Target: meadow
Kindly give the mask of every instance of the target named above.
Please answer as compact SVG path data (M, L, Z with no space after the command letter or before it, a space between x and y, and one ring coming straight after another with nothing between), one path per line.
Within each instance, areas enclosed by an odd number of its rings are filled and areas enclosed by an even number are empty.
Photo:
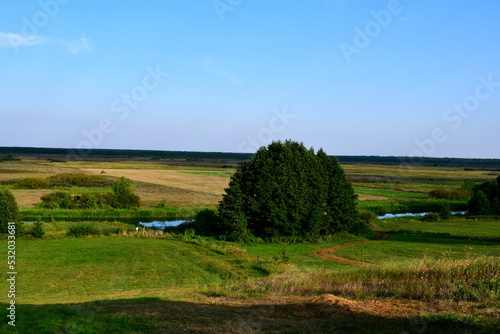
M101 159L93 161L55 162L33 157L22 157L21 161L0 162L0 187L11 189L15 195L24 217L37 217L44 221L45 236L40 240L29 236L18 239L17 244L16 328L1 322L1 333L360 333L493 333L500 330L500 222L497 218L458 217L432 222L413 217L378 220L370 225L374 233L362 235L341 234L311 243L271 243L237 244L196 236L191 233L177 234L145 229L113 220L121 218L148 216L160 219L179 217L191 218L199 209L216 207L234 169L215 164L209 165L144 159L138 160ZM496 177L500 172L452 167L417 167L401 170L396 166L344 165L359 197L359 207L381 213L433 208L446 200L429 199L428 193L435 189L462 189L467 182L475 183ZM77 194L111 191L109 188L75 187L56 189L23 189L15 186L14 181L28 177L44 178L62 173L80 173L106 176L110 181L122 176L132 179L137 193L142 198L142 207L136 210L50 210L37 207L41 195L59 190ZM67 218L85 220L108 218L108 222L88 222L103 230L117 232L76 238L66 235L73 225L88 223L63 221ZM319 248L328 254L355 261L356 265L340 263L318 255ZM8 301L4 292L0 301L4 319ZM466 200L451 201L454 207L464 207ZM7 240L1 239L1 247L7 249ZM5 282L0 287L6 292L8 288Z

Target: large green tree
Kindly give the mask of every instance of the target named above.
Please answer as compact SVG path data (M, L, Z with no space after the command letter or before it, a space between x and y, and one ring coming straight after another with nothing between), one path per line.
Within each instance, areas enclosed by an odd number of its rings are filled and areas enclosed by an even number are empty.
M500 215L500 176L498 176L496 180L487 181L473 188L473 194L471 198L468 203L469 213L473 214L482 215Z
M267 238L282 236L296 236L315 237L344 230L354 231L359 225L356 207L356 196L336 158L332 159L321 150L317 153L312 149L307 149L302 143L287 141L285 142L274 142L268 146L260 148L251 160L240 165L233 177L219 206L219 213L221 230L232 240L241 240L251 236Z
M15 222L18 220L19 212L18 206L14 196L10 190L0 190L0 233L8 233L8 222Z

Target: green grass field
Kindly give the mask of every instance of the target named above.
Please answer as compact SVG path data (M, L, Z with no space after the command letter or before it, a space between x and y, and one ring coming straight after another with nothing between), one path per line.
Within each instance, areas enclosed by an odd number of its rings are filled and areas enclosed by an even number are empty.
M337 254L348 258L382 265L385 263L411 263L420 260L424 258L445 260L450 259L464 259L474 257L489 257L496 259L500 256L500 244L496 242L483 241L477 240L455 239L446 238L439 235L427 234L423 235L398 235L394 239L363 244L339 250Z
M67 238L58 240L20 241L18 245L18 257L23 260L19 262L18 269L20 274L18 302L24 304L36 304L82 302L99 300L153 297L164 297L175 298L184 297L200 287L215 283L220 283L232 277L258 276L258 272L245 267L241 260L220 254L203 247L179 241L158 239L102 237L104 238Z
M363 187L354 187L356 194L370 195L374 196L378 196L390 198L400 198L419 199L423 199L428 198L428 195L426 194L412 192L398 191L386 189L373 188Z
M499 243L450 240L441 237L401 236L391 240L376 241L337 251L343 255L356 257L376 263L375 267L354 267L328 262L313 256L312 250L366 238L346 236L336 241L313 244L254 244L245 246L246 251L222 252L211 243L204 244L196 239L172 240L167 236L162 238L112 237L73 238L19 241L17 256L23 261L18 264L18 329L20 333L111 333L115 332L154 333L164 330L174 333L186 331L197 333L244 333L247 325L257 326L265 332L327 333L331 328L344 328L350 332L371 333L358 322L367 324L379 333L393 333L399 330L412 330L410 318L399 312L408 307L427 307L424 296L431 288L424 291L411 291L417 296L422 296L423 302L409 300L404 303L405 297L394 286L404 287L415 283L401 277L401 271L430 273L437 269L431 259L440 259L452 264L454 260L478 257L488 263L486 258L497 259L500 254ZM453 328L458 333L478 332L483 333L498 325L498 321L483 312L496 309L493 302L500 292L500 287L489 286L497 292L484 300L482 308L466 311L463 307L473 307L477 301L470 296L461 301L462 308L443 301L441 316L430 318L409 312L420 321L427 321L430 333L442 333L444 328ZM370 314L320 310L306 302L312 297L330 292L353 301L351 307L382 307L393 316L387 318ZM436 294L455 293L456 287L448 287L444 293L442 285L451 283L450 277L439 281ZM290 259L287 264L272 263L285 246ZM421 252L427 252L428 268L414 267L417 262L422 261ZM489 270L491 280L498 279L500 273ZM287 320L291 316L295 317L296 332ZM0 331L8 333L12 330L3 323ZM392 301L383 299L391 296L397 297ZM432 297L434 304L440 298ZM453 316L442 317L445 313Z

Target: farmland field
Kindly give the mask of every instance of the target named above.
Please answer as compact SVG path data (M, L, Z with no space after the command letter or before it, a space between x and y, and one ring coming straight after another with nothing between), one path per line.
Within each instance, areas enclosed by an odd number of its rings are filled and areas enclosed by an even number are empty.
M16 186L16 181L23 178L44 178L63 173L101 175L112 181L122 176L133 180L135 191L142 199L142 206L135 211L103 209L94 211L95 216L110 217L109 222L89 223L45 220L45 235L41 240L28 236L17 239L18 274L16 296L17 325L14 330L3 322L0 326L1 333L333 333L493 333L500 329L500 221L494 217L482 218L455 217L435 222L426 222L418 218L402 218L379 220L372 224L373 234L359 235L343 234L308 243L266 243L236 244L186 233L178 234L136 228L132 225L115 222L112 215L164 215L167 219L173 211L191 218L197 210L216 207L235 170L220 163L142 160L118 160L53 162L33 157L23 157L21 161L0 162L0 187L12 190L24 216L70 218L71 210L37 208L41 196L54 191L63 191L71 194L110 193L111 187L72 186L47 189L25 189ZM394 166L360 165L344 165L345 170L359 196L359 207L377 212L431 207L445 200L429 199L428 193L435 189L462 189L467 181L474 183L495 178L500 172L443 167L417 167L401 170ZM69 229L79 224L92 224L119 232L83 237L66 236ZM317 255L320 248L327 254L354 261L354 266ZM8 301L5 292L0 300L4 318ZM449 202L458 207L466 205L465 199ZM7 249L6 240L2 238L1 247ZM84 210L74 210L76 215L83 215ZM1 289L9 291L5 280ZM5 261L1 268L7 273Z

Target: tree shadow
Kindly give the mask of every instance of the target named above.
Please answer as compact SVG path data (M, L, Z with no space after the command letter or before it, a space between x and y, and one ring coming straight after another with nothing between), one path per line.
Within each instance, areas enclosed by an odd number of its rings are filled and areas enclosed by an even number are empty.
M253 303L247 300L211 299L212 302L170 301L157 298L142 298L138 299L106 300L90 302L66 304L31 305L16 305L16 328L3 323L0 327L0 333L65 333L69 334L92 333L197 333L201 334L216 333L395 333L424 333L429 334L440 333L493 333L500 324L496 322L476 323L469 323L465 320L454 317L435 317L431 318L419 317L410 318L404 317L386 317L380 314L371 314L362 310L358 312L344 305L330 305L292 302L276 305L264 303ZM1 308L5 311L7 304L1 304Z

